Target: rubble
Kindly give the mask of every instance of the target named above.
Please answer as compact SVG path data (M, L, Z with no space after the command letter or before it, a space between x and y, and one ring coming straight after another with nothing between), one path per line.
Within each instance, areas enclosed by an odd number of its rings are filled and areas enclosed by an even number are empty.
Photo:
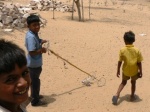
M38 15L41 21L41 26L45 26L47 22L44 18L43 18L37 13L33 13L33 10L48 11L57 10L55 11L67 12L65 11L70 12L72 11L72 7L69 6L59 1L45 0L31 0L29 4L29 5L24 6L20 4L16 3L18 4L8 3L6 4L1 1L0 2L0 28L5 29L7 29L3 31L14 31L10 29L19 28L23 28L27 27L27 25L26 20L29 15L34 14Z
M41 22L41 26L45 26L47 21L41 17L38 13L32 13L31 9L32 10L30 7L21 6L21 4L18 8L18 5L10 4L4 4L1 6L0 4L0 28L5 29L4 31L11 31L13 30L8 30L8 29L12 29L17 27L18 28L23 28L27 27L27 25L26 20L29 15L34 14L38 15L40 18Z
M33 10L36 10L37 9L41 11L48 11L51 10L49 11L54 10L64 12L72 12L73 11L72 6L66 5L68 4L64 4L60 1L58 1L54 0L56 1L52 0L34 0L30 1L30 2L29 6L30 4L30 8L31 6Z

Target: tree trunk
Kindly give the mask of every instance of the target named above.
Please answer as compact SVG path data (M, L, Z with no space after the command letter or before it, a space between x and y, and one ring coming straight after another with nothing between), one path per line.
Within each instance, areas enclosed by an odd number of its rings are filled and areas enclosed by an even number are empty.
M80 4L79 0L74 0L74 1L76 4L78 12L79 20L80 22L81 20L81 15Z

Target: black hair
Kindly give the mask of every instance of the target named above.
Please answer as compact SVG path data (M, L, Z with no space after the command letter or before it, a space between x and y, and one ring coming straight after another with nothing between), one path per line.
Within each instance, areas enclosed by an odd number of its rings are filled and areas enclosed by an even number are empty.
M26 61L25 51L19 47L19 46L15 44L10 41L7 41L3 39L0 39L0 74L5 73L9 73L15 69L15 65L17 64L20 68L26 65L27 65L27 59Z
M125 32L124 37L124 41L129 43L133 43L135 40L135 34L131 31L127 31L129 32Z
M36 22L40 22L40 20L38 16L36 15L31 15L27 17L27 24L30 25L32 23Z

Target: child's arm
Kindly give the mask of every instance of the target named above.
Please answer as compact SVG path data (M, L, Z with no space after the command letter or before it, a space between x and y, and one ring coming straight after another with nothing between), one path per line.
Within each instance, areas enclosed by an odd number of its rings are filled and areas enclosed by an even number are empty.
M47 42L47 40L39 39L41 44L41 45Z
M48 41L46 40L42 40L41 43L42 44L46 43Z
M28 53L32 56L38 55L44 53L46 53L46 48L43 48L39 49L35 51L31 51Z
M139 70L139 78L142 78L143 75L142 70L142 63L140 62L137 63Z
M42 47L42 48L35 51L31 51L28 53L32 56L38 55L44 53L46 53L46 48ZM40 41L41 45L47 42L47 40L40 39Z
M120 69L122 62L123 61L118 61L117 73L117 77L119 77L120 73Z

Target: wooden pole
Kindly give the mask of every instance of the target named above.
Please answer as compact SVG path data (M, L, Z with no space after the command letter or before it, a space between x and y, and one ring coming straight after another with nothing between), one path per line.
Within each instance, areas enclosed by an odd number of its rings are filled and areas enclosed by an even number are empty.
M55 18L54 15L54 0L53 1L53 20Z
M84 9L83 4L83 0L81 0L82 8L82 21L84 21Z
M72 7L72 21L74 18L74 0L73 0Z
M76 4L78 12L79 20L80 22L82 18L81 19L81 14L80 5L80 1L78 0L75 1L75 0L74 1Z
M89 0L89 21L91 18L90 14L91 16L91 14L90 10L91 12L91 0Z

